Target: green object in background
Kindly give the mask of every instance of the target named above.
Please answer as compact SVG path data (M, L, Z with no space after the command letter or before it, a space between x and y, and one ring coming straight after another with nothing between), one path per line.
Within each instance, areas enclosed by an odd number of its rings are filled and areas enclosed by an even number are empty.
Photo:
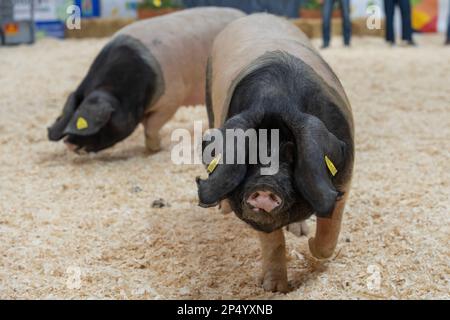
M318 0L307 0L302 3L301 7L308 10L320 10L322 6L319 2ZM338 2L334 3L334 8L337 8L338 6Z
M303 2L302 7L305 9L312 10L319 9L321 8L321 4L316 0L308 0Z

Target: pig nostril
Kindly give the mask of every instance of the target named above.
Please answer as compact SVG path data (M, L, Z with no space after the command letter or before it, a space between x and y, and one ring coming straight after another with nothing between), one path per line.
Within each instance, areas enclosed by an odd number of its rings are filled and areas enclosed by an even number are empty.
M279 198L279 197L272 193L270 193L269 196L272 201L277 204L278 207L281 203L281 202Z
M258 198L260 196L259 192L255 192L251 197L252 200L254 200Z

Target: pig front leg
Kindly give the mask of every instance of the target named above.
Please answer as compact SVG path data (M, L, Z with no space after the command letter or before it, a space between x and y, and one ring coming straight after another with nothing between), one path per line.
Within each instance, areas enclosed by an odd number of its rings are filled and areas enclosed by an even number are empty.
M332 214L331 218L317 218L317 225L315 237L309 239L309 246L311 254L315 257L319 259L326 259L331 257L336 247L338 240L340 232L343 213L345 208L345 204L348 197L349 192L347 191L342 199L337 202ZM345 189L349 191L349 188Z
M145 134L145 144L148 151L152 153L157 152L161 150L161 140L159 132L164 125L174 115L175 111L169 111L176 108L168 108L163 111L159 111L153 112L146 116L143 122Z
M222 200L220 203L219 208L222 214L230 214L228 213L234 212L233 211L230 204L228 200Z
M261 232L258 232L260 240L262 252L262 275L261 280L263 288L267 291L276 292L281 292L285 293L289 290L287 278L287 271L284 234L282 228L269 234Z

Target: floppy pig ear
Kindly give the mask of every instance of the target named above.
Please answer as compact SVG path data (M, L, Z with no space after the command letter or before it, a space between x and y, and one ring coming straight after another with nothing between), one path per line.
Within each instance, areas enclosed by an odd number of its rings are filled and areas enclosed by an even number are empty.
M58 118L52 126L48 128L48 139L51 141L57 141L61 140L64 136L64 130L66 129L67 125L75 112L76 108L76 100L75 93L72 93L68 98L66 103L63 109L62 115Z
M321 120L314 116L306 114L288 115L284 120L295 136L297 148L297 153L295 163L295 182L298 189L302 195L309 203L319 217L328 217L332 212L338 199L342 194L335 188L330 178L337 173L333 169L342 167L344 161L346 144L337 138L329 131Z
M206 180L203 180L198 177L196 179L198 189L199 205L206 208L215 206L237 187L245 177L247 170L246 165L226 164L220 164L217 168Z
M230 119L225 123L224 127L220 129L223 139L223 154L220 155L216 154L216 160L220 159L223 163L214 165L208 178L209 179L203 180L197 177L198 194L199 198L200 206L205 207L211 207L216 206L219 202L227 197L243 180L247 172L247 164L226 164L227 155L226 130L229 129L241 129L245 131L251 128L255 128L258 120L256 115L240 114ZM236 162L238 152L246 152L240 148L245 148L245 146L237 146L234 142L234 158Z
M114 110L110 101L102 97L100 97L91 102L87 99L83 102L70 121L64 133L65 134L71 134L81 136L88 136L93 135L100 131L101 128L106 125L110 118L112 113Z
M287 143L281 145L280 148L280 154L287 162L292 164L295 160L295 144L291 142L287 142Z

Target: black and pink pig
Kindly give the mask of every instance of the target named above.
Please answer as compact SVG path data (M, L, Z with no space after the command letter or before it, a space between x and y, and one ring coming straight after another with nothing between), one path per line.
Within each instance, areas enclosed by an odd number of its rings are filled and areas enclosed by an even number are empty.
M128 137L141 122L144 126L146 146L148 150L154 152L160 149L159 130L174 114L179 106L204 104L205 93L204 87L207 61L213 41L219 32L232 21L245 15L236 9L210 7L185 10L177 13L133 23L119 31L97 56L84 79L79 86L68 98L61 115L48 130L48 136L51 141L58 141L64 138L68 147L74 151L97 152L110 147Z
M282 228L286 226L302 231L301 224L312 215L317 215L316 235L309 242L311 252L317 258L327 258L332 255L337 243L345 203L349 194L354 160L354 130L352 113L349 101L338 78L300 30L286 20L267 14L256 14L233 21L219 34L214 43L207 71L207 104L210 127L219 129L226 136L226 130L241 130L258 129L277 130L279 138L276 144L268 139L268 151L277 153L279 162L277 173L267 175L262 174L263 164L258 161L254 163L230 163L225 160L230 153L246 152L251 146L249 141L231 150L225 146L229 141L224 137L222 154L216 155L207 180L197 179L200 206L207 207L219 205L226 211L233 211L241 219L257 230L261 240L263 269L262 284L265 290L286 292L288 288L284 234ZM204 149L213 142L204 140Z

